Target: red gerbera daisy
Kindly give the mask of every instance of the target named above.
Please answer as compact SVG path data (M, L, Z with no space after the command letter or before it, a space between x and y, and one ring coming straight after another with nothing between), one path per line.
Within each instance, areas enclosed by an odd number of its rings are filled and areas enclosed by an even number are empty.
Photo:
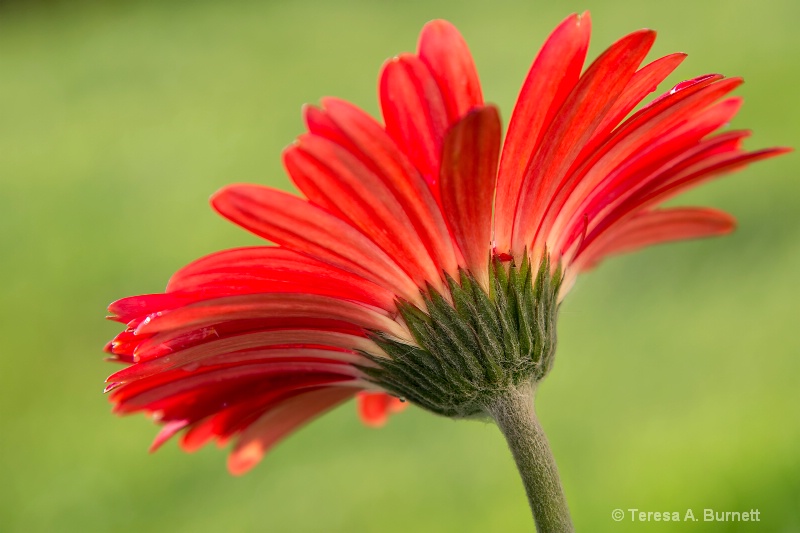
M250 469L280 439L318 415L355 396L365 422L378 426L406 400L448 417L494 417L507 437L521 469L555 469L552 462L513 443L525 432L535 441L539 430L525 401L553 364L557 307L578 274L608 256L663 242L729 233L735 225L730 215L709 208L659 208L664 201L711 178L785 151L778 148L747 152L740 147L748 131L714 132L732 120L742 99L724 97L743 82L712 73L681 83L632 114L633 109L682 62L685 54L672 54L640 67L656 36L645 29L619 39L583 71L590 33L590 17L573 15L560 24L542 47L524 82L501 149L502 127L496 107L485 104L473 60L458 30L443 20L424 26L416 54L403 54L386 62L379 80L384 126L350 103L331 98L305 110L306 132L284 152L284 165L304 198L259 185L230 185L214 195L211 203L220 214L275 245L227 250L201 259L176 272L164 293L124 298L109 306L114 319L127 326L107 347L117 360L130 365L109 377L108 392L118 414L146 411L163 425L153 449L181 430L181 446L191 452L211 440L234 443L228 465L236 475ZM556 530L569 519L542 506L536 520ZM529 494L537 491L536 480L525 479Z

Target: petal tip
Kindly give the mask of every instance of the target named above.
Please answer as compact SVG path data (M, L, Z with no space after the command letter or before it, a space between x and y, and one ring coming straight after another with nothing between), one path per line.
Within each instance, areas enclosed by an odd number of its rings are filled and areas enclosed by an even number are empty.
M257 465L263 457L263 450L259 442L254 441L232 452L228 457L227 466L229 473L235 476L240 476L245 474Z

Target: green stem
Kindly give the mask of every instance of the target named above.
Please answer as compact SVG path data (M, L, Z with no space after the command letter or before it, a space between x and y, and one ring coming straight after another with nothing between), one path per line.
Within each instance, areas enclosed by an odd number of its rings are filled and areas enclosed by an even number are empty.
M535 415L533 403L533 387L527 386L511 390L497 399L488 409L507 441L523 481L538 533L570 533L574 532L567 504L559 478L556 464L544 432Z

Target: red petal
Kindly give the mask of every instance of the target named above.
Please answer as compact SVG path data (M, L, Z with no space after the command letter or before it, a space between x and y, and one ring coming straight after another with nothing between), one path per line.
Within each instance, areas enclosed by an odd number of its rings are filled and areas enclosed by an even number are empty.
M429 254L435 261L439 270L456 275L459 259L440 209L432 193L424 179L382 127L371 117L351 104L338 99L326 98L323 102L326 114L338 129L338 133L313 128L314 122L308 121L312 133L331 135L325 137L340 143L384 181L401 204L424 242Z
M353 389L331 387L297 396L285 401L269 411L243 432L229 457L228 464L229 471L235 475L244 474L258 463L266 452L290 433L319 415L337 406L354 395Z
M436 282L440 276L412 222L406 214L402 205L383 181L357 158L338 144L316 135L305 135L300 137L299 141L284 152L284 163L297 186L314 203L346 220L359 229L399 264L420 287L424 286L426 281Z
M734 152L720 155L716 154L700 165L694 166L680 173L668 172L661 178L653 180L653 187L648 187L648 192L640 195L636 203L640 201L642 205L651 205L666 201L679 194L704 182L724 174L739 170L752 163L791 152L792 148L777 147L744 153ZM661 185L655 188L656 184Z
M155 438L149 449L151 453L156 451L173 436L188 425L190 421L184 420L176 420L168 422L164 425Z
M212 204L217 211L230 220L260 236L299 252L348 271L391 289L399 296L415 303L420 303L419 290L398 265L362 233L337 217L294 196L274 189L252 185L232 185L224 188L212 197Z
M353 324L341 321L304 317L274 317L276 318L228 321L184 331L176 331L172 330L150 336L144 336L140 338L129 355L136 357L131 361L140 362L190 348L220 339L225 339L244 334L273 331L290 330L311 330L341 333L362 338L366 334L364 329Z
M190 429L194 430L197 426L197 432L193 435L188 435L181 446L200 447L212 437L216 437L218 443L221 447L234 435L240 433L264 414L281 403L293 397L321 389L326 386L311 386L306 387L294 388L279 387L254 394L245 401L238 402L226 407L215 414L200 421Z
M200 366L205 359L245 350L262 349L270 347L318 348L322 347L350 351L363 350L372 353L381 353L380 349L371 341L365 338L344 333L303 329L258 331L210 341L201 344L149 359L147 357L147 351L159 348L159 336L154 337L151 342L147 342L140 346L142 362L132 365L113 374L106 380L111 383L125 383L152 376L165 371L185 367Z
M606 256L625 253L647 246L681 240L729 234L735 227L735 219L727 213L709 208L692 208L688 207L663 209L641 213L609 231L585 251L576 267L581 271L594 266Z
M196 300L195 296L184 294L168 294L159 293L155 294L140 295L123 298L111 303L108 308L109 312L113 315L112 319L126 324L132 320L165 309L179 307Z
M589 234L581 245L581 250L587 249L595 239L623 220L641 211L665 201L669 198L712 178L739 168L753 162L782 154L791 150L784 148L771 148L743 154L736 151L719 155L715 154L707 160L703 160L703 154L699 154L700 162L685 170L676 172L675 168L669 168L648 181L648 186L639 190L606 214L598 225Z
M595 225L595 216L598 210L618 203L635 192L654 171L670 160L673 164L690 154L705 136L729 122L739 109L742 100L733 97L698 113L696 105L708 102L706 96L701 92L694 97L699 100L693 104L689 98L680 112L662 112L659 120L647 120L647 127L631 129L623 136L616 136L610 140L573 176L571 185L559 192L560 200L553 202L558 206L558 220L554 223L548 241L554 243L552 249L561 250L572 244L579 234ZM706 90L716 92L713 86ZM588 218L588 224L584 224L583 218Z
M210 441L216 434L214 420L217 415L213 415L192 425L182 436L180 441L180 445L183 450L190 453L197 451Z
M450 129L445 140L442 158L441 177L442 205L447 218L450 222L456 240L465 258L468 268L488 291L488 265L491 246L492 208L501 138L501 124L497 109L492 105L471 112Z
M649 94L655 91L660 83L679 66L686 57L684 53L676 53L658 59L646 65L637 71L610 109L583 151L584 154L590 154L596 149L598 145L606 141L610 132L614 128ZM577 159L582 161L582 156Z
M531 67L519 95L509 124L507 136L502 151L498 181L495 221L495 237L498 250L504 252L510 249L513 224L521 186L528 162L536 153L553 118L578 81L588 48L591 26L590 14L586 13L581 16L572 15L563 21L552 33L542 47Z
M228 294L255 292L305 292L361 301L389 310L394 309L395 296L392 292L361 277L289 250L273 246L257 246L220 251L197 260L184 267L174 274L167 285L167 292L183 292L228 286ZM160 308L150 308L152 312L169 308L164 305Z
M539 232L546 210L566 173L603 120L622 90L628 83L654 42L655 32L648 30L639 30L617 41L596 60L581 78L555 117L547 133L542 146L527 168L521 190L512 237L512 250L517 257L530 247L536 253L543 247L543 243L533 241Z
M385 332L398 338L406 337L405 331L396 321L375 309L362 304L329 297L302 293L267 293L232 296L205 300L153 316L141 324L136 330L136 334L151 334L168 331L185 331L234 320L305 317L313 318L339 320L370 330Z
M449 123L448 116L443 97L436 80L427 65L415 55L404 54L388 61L384 66L380 81L380 101L387 132L395 141L425 178L434 194L438 196L438 178L441 146Z
M305 105L303 108L303 117L309 132L313 134L329 140L338 144L356 156L360 153L358 147L329 115L328 112L311 105ZM366 116L366 120L372 120L371 117ZM382 128L376 124L376 126L383 132ZM345 104L351 106L348 102L342 102Z
M115 412L122 414L130 413L144 409L166 413L165 417L197 420L219 410L221 406L237 401L245 401L259 391L287 387L306 387L354 380L361 375L350 365L313 362L270 360L262 360L245 364L231 364L204 368L194 371L176 371L160 374L150 379L143 379L115 389L108 398L116 404Z
M408 404L398 398L382 392L360 391L356 397L358 406L359 415L363 423L370 427L382 427L388 420L388 415L400 412L406 408Z
M465 41L456 28L449 22L442 20L434 20L425 25L420 35L418 46L418 56L427 65L437 82L442 94L450 125L454 123L474 107L482 105L483 99L479 80L473 59Z

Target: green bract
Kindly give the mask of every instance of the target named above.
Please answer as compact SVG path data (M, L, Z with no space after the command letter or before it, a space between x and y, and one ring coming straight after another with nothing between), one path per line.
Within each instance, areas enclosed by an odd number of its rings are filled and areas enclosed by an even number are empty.
M470 273L462 270L459 282L448 276L450 295L444 295L430 288L423 294L427 311L406 302L399 302L398 309L418 345L413 345L394 339L381 332L372 332L373 339L390 358L364 353L377 367L362 367L363 371L385 390L435 413L454 418L482 416L500 395L521 384L541 380L552 367L556 344L556 320L558 309L558 294L562 279L561 268L552 273L549 259L546 255L535 272L526 254L520 265L495 259L490 263L489 293L485 291Z

